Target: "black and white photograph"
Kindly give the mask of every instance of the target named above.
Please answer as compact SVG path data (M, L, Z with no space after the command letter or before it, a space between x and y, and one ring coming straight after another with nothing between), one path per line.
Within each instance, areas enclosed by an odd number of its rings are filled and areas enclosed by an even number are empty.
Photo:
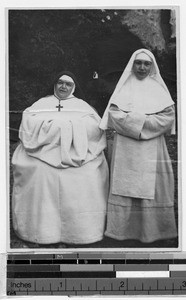
M7 128L8 136L6 146L9 177L8 188L9 192L8 207L8 243L9 251L51 251L55 249L63 251L109 249L116 251L161 251L177 251L181 249L181 227L180 154L180 71L179 48L179 6L149 7L109 7L77 8L6 8L7 38L6 54L7 58Z

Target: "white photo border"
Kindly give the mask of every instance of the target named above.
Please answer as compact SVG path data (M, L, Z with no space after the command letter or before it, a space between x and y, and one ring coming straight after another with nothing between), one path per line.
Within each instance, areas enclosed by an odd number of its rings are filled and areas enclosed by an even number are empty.
M7 204L6 202L8 198L7 189L7 167L6 146L7 136L5 124L5 117L6 113L5 102L5 79L7 74L5 74L6 49L5 44L6 39L5 32L5 9L8 7L14 7L18 8L23 7L34 7L41 8L43 5L53 7L60 7L62 1L58 0L53 0L52 3L48 0L43 1L39 0L16 1L12 0L2 0L0 6L0 20L1 42L0 60L1 70L0 75L1 99L0 122L0 133L2 144L0 148L1 165L0 178L1 185L0 194L0 241L0 264L2 261L0 272L1 289L0 296L3 295L6 299L6 271L5 267L6 265L7 243L7 226L8 222L7 217ZM180 89L180 137L180 148L179 153L180 157L179 172L181 180L180 185L180 195L182 199L181 207L181 211L179 215L179 218L182 224L182 231L180 236L182 252L186 257L186 200L186 154L186 120L185 116L186 110L186 90L185 80L186 76L186 57L185 53L186 45L185 33L186 23L186 4L185 0L169 1L164 0L150 1L151 5L149 5L149 0L132 1L118 0L120 1L115 0L114 3L117 6L133 6L138 5L151 7L156 5L161 6L174 5L179 6L180 14L180 27L179 31L180 39L179 45L180 47L179 51L180 83L179 81ZM84 0L78 0L78 6L83 7L87 7L89 8L94 6L98 7L105 6L111 8L112 4L108 1L99 0L91 2ZM73 7L77 5L75 1L69 0L68 5L64 3L64 6ZM46 299L54 299L56 296L45 296ZM33 296L28 296L27 299L33 299ZM144 299L144 296L139 296L138 299ZM43 297L35 296L39 299L43 299ZM125 299L131 299L131 297L126 296ZM16 297L16 299L22 299L22 297ZM177 295L176 297L172 297L172 299L177 299ZM98 297L94 297L94 299L101 299ZM169 297L164 297L164 299L169 299ZM89 299L89 297L85 297L85 299Z
M154 5L150 6L137 5L133 6L129 5L130 6L113 6L108 8L111 9L166 9L172 9L176 11L176 32L177 66L177 105L178 135L178 139L177 143L178 151L178 160L177 164L178 170L178 247L174 248L119 248L92 248L88 247L82 248L65 248L65 252L107 252L153 252L182 251L182 224L181 209L182 205L181 197L182 199L181 190L181 184L180 180L181 176L181 153L180 149L181 141L181 126L180 122L181 116L181 98L180 71L180 59L179 52L180 54L179 21L180 18L179 13L179 5L159 6ZM6 100L5 113L6 131L5 135L6 143L5 147L6 149L6 184L7 202L6 209L8 217L6 221L7 234L6 235L6 248L9 253L14 252L26 253L32 251L39 253L49 253L53 252L60 253L64 252L64 248L39 248L10 248L10 227L9 216L10 212L9 189L10 165L9 158L9 131L8 126L9 122L9 118L8 114L9 110L9 98L8 91L9 89L8 82L9 84L8 73L8 11L12 9L29 9L40 9L44 10L51 9L55 9L52 7L27 7L23 6L18 8L12 7L5 8L5 18L6 30L5 41L6 39L5 47L6 63L5 67L6 81L5 83L6 87L5 94ZM95 6L90 8L98 9L102 8L106 9L106 6L102 7ZM54 7L57 9L62 10L70 7ZM77 9L89 9L89 7L83 7ZM74 6L69 8L72 9L78 8Z

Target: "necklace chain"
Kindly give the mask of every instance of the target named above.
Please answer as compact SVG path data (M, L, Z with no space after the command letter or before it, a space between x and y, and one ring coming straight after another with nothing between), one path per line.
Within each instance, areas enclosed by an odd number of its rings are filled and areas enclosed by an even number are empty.
M74 96L64 99L62 99L58 98L55 94L54 96L60 101L58 102L63 101L70 99L75 98Z

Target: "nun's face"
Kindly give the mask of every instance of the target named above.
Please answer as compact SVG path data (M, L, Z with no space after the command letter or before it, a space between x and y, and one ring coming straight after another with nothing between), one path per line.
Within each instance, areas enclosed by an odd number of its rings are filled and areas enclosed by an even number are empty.
M139 59L135 60L134 59L133 68L133 72L137 78L137 79L142 80L146 78L149 74L151 70L152 64L152 62L146 60L142 60Z
M55 92L57 97L63 100L63 99L65 100L70 95L73 90L74 86L74 83L70 81L59 78L56 84L55 85Z

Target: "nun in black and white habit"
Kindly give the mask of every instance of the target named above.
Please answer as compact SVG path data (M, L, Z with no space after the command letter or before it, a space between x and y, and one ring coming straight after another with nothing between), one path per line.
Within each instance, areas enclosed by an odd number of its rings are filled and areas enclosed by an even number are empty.
M170 158L168 153L164 135L167 133L174 133L175 116L174 103L166 86L160 74L154 55L149 51L145 49L141 49L134 52L123 73L108 104L100 125L101 129L112 128L115 132L111 168L111 176L110 191L108 203L107 225L105 235L118 240L123 240L132 239L147 243L162 239L167 239L177 237L177 231L174 212L174 177Z
M12 158L14 180L12 202L13 227L18 236L24 240L41 244L50 244L62 242L73 244L88 244L102 240L105 228L106 206L108 195L108 168L103 151L106 146L106 140L105 133L99 128L100 118L94 109L84 101L76 97L78 84L73 74L69 72L62 72L57 77L53 86L54 92L50 95L40 99L24 111L19 131L20 144L16 149Z

